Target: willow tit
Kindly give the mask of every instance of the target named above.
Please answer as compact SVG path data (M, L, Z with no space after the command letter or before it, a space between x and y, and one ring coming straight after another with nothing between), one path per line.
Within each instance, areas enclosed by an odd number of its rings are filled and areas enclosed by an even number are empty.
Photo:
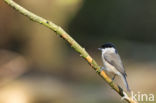
M123 65L119 55L115 47L112 43L105 43L105 44L101 46L102 47L97 49L101 50L102 54L102 60L104 65L105 66L100 69L103 69L114 74L114 77L111 79L114 80L116 75L120 76L123 81L125 86L126 86L127 91L130 91L126 78L127 74L126 73Z

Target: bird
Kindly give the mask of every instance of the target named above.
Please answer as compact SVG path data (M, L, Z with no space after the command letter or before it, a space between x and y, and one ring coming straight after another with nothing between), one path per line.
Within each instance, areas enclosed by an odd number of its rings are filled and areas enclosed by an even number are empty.
M109 42L104 44L99 48L97 48L101 51L101 55L104 67L101 67L101 70L105 70L114 74L113 78L111 79L114 80L116 76L116 75L121 77L122 80L128 92L130 92L130 89L126 78L127 76L126 72L125 71L124 67L119 54L118 53L118 52L114 44Z

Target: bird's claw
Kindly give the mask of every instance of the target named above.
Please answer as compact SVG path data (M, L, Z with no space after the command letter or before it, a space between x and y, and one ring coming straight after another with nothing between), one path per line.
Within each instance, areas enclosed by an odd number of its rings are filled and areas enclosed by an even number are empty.
M115 73L112 79L113 82L114 80L116 76L116 75Z
M107 69L104 68L106 67L101 67L100 70L100 72Z

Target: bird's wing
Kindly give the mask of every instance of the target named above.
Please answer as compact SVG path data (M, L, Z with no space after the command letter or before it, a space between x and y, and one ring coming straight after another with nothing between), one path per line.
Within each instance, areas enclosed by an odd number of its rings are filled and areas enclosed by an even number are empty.
M105 53L104 55L104 59L110 64L114 66L119 72L126 76L126 74L121 60L119 54L113 53Z

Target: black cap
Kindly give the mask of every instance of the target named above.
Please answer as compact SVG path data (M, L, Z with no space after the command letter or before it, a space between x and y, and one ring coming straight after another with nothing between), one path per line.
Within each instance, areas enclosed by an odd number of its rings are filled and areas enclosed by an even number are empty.
M115 45L109 42L107 43L106 43L100 47L103 49L106 48L113 48L111 47L115 48Z

